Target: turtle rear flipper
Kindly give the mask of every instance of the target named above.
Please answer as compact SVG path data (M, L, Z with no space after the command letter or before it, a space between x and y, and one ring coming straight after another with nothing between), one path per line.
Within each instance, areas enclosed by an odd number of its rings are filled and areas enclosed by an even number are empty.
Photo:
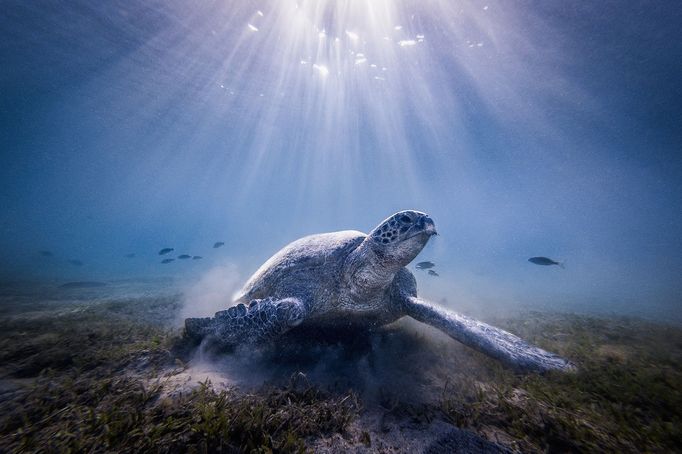
M550 370L572 371L576 368L571 362L555 354L531 345L511 333L471 318L438 307L420 298L409 296L404 298L404 309L406 314L419 321L430 325L442 331L456 340L487 355L497 359L514 368L526 371L544 372Z
M287 298L281 299L268 298L252 300L248 306L241 303L226 310L217 312L213 318L188 318L185 322L185 328L187 336L194 339L201 339L209 337L214 341L225 346L236 346L240 344L252 343L275 338L302 322L307 315L307 311L302 301L297 298Z

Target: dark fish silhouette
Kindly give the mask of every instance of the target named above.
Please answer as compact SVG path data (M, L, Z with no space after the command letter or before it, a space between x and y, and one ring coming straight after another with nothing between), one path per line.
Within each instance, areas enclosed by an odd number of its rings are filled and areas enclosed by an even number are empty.
M73 259L68 261L69 263L75 266L82 266L83 264L83 262L79 260L75 259Z
M178 259L190 259L192 256L185 254L183 254L178 256Z
M163 260L162 259L161 263L164 264L170 263L174 261L176 259L168 258Z
M428 270L428 274L432 276L436 276L435 277L439 276L439 274L433 270Z
M107 284L103 282L89 281L79 281L75 282L69 282L64 284L59 287L65 289L86 288L94 288L106 286Z
M222 242L216 242L215 244L214 242L213 248L217 248L221 247L226 243Z
M41 250L40 252L39 250L39 254L44 257L52 257L53 255L54 254L50 251L45 250Z
M172 248L164 248L160 250L158 254L160 255L164 255L169 253L175 250Z
M417 263L416 268L422 270L433 268L435 265L433 262L429 261L425 261Z
M560 262L558 262L546 257L532 257L528 259L528 261L537 265L549 266L554 265L561 266L559 267L564 268L564 264Z
M133 253L129 253L131 254L126 254L125 257L128 258L134 258L135 256L135 254Z
M193 256L192 259L194 260L198 260L204 258L201 256Z

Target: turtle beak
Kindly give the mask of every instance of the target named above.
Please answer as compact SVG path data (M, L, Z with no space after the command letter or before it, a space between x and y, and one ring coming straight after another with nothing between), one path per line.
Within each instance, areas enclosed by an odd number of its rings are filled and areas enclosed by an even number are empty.
M422 215L417 222L417 225L420 230L428 234L429 236L433 236L438 234L436 230L434 221L427 215Z

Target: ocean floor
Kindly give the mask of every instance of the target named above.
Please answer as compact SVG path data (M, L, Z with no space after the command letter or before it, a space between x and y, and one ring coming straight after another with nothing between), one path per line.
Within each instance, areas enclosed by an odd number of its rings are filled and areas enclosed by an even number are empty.
M173 291L159 292L142 283L121 282L102 287L62 288L55 286L3 287L0 292L0 452L116 451L121 452L556 452L670 452L682 450L682 328L633 318L601 318L559 313L522 312L511 318L486 320L571 359L579 366L576 374L519 374L423 325L405 319L376 333L327 339L322 335L293 333L269 349L243 349L229 353L207 352L183 342L179 325L184 296Z

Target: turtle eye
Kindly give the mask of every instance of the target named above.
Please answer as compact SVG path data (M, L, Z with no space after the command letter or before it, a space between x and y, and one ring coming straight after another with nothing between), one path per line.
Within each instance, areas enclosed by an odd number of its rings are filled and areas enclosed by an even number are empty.
M404 223L411 223L412 221L410 217L406 215L402 215L400 218L400 221Z

